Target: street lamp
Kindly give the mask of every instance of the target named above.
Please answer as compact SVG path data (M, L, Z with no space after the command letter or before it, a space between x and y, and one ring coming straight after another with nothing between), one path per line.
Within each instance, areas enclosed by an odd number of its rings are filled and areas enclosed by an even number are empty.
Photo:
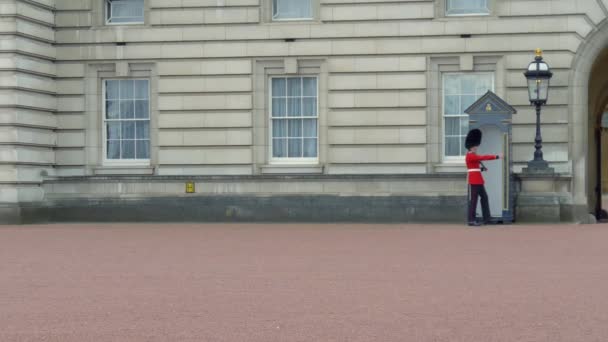
M528 67L524 74L527 80L529 97L530 103L536 106L536 129L535 146L534 159L528 162L528 168L524 171L535 173L552 173L553 169L549 168L548 162L543 159L542 144L542 139L540 127L540 122L541 106L547 103L549 90L550 80L553 75L548 64L543 59L541 49L536 49L536 56L534 60Z

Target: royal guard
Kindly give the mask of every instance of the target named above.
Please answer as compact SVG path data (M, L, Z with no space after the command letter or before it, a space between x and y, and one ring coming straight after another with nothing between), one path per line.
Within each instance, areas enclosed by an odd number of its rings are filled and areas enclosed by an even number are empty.
M491 216L488 197L484 184L484 180L482 174L486 169L482 162L483 161L500 159L500 155L477 155L476 152L482 141L482 132L478 129L473 129L468 134L465 141L465 146L468 151L466 155L466 164L468 177L469 191L468 222L469 226L480 226L481 224L476 219L477 204L480 198L482 207L483 219L483 224L491 224Z

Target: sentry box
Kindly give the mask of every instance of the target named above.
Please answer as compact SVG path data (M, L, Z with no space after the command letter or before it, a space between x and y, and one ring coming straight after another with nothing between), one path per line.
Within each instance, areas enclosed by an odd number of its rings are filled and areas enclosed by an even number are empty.
M490 208L492 219L495 223L513 223L515 215L515 185L512 167L512 115L518 113L513 107L489 90L464 112L469 115L469 129L479 129L483 132L482 143L478 150L478 154L503 154L504 158L487 164L488 171L483 173L490 202ZM481 215L481 209L478 205L478 215Z

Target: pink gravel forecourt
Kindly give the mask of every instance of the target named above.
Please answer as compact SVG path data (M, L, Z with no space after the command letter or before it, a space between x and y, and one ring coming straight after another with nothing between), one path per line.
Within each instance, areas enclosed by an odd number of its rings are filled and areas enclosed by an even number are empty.
M456 225L268 224L59 224L55 225L0 227L0 341L202 341L259 342L288 341L317 342L350 341L551 342L608 342L608 225L512 226L485 228L469 228Z

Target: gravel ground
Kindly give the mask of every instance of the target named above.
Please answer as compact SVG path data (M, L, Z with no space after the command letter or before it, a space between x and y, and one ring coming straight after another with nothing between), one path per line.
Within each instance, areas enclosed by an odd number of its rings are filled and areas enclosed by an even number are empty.
M522 226L483 228L437 225L271 225L249 224L236 225L128 224L102 225L83 224L12 227L0 227L0 341L251 341L255 342L290 341L377 341L524 342L528 341L567 342L608 341L608 225L578 226Z

